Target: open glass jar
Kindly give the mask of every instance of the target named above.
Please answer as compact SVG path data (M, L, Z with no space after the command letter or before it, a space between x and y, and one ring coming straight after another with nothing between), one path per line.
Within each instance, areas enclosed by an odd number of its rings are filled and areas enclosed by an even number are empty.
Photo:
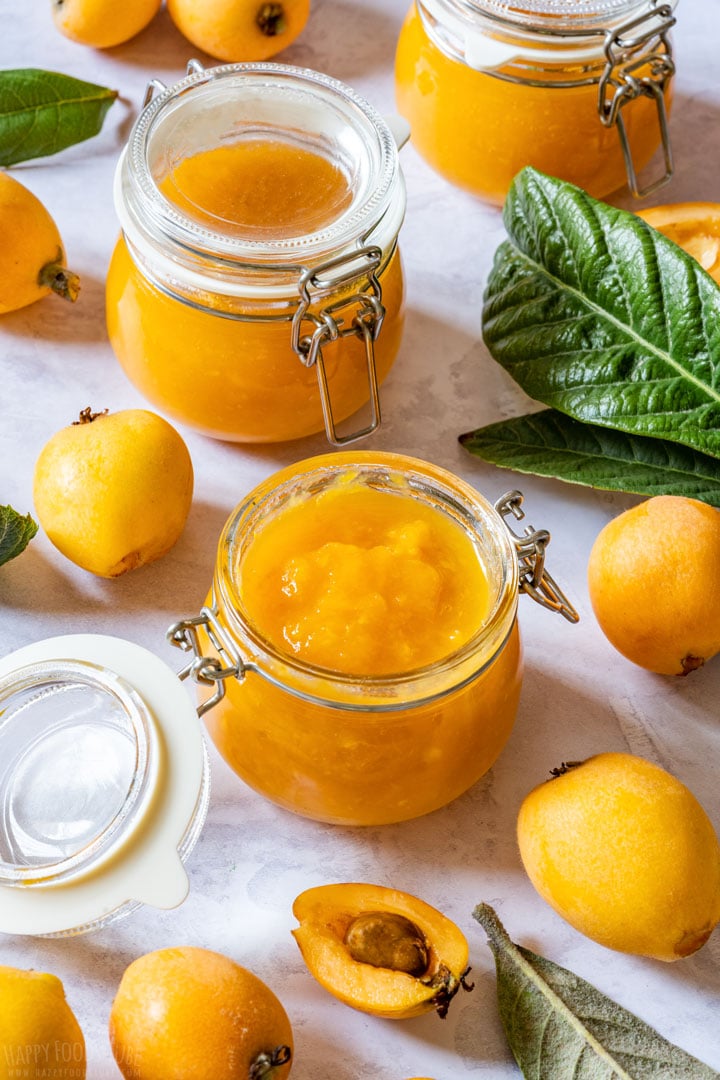
M521 685L521 654L516 615L519 588L573 619L577 617L541 565L548 534L530 530L519 540L508 530L502 515L522 515L517 492L503 503L500 512L463 481L433 465L397 454L347 453L310 459L285 469L257 487L229 518L220 542L212 590L201 616L178 624L173 639L195 655L186 672L216 688L205 707L209 731L220 752L243 780L273 801L297 813L332 823L371 825L407 820L441 807L469 788L495 761L512 729ZM456 531L458 546L449 562L449 573L461 576L479 563L484 574L483 596L465 597L467 611L453 612L465 628L429 662L401 667L388 660L390 637L434 635L433 627L419 624L447 607L447 597L433 575L437 549L432 518ZM265 626L268 609L298 589L310 596L310 615L293 616L273 634ZM339 658L334 666L304 659L302 646L323 636ZM425 589L431 594L426 616L416 594ZM272 562L280 548L286 548L276 572ZM252 576L263 583L253 601ZM412 608L394 618L392 606ZM375 581L387 574L384 592ZM422 545L426 520L431 530Z
M458 796L491 766L511 732L523 671L516 613L519 590L575 622L577 616L544 567L548 533L527 528L518 536L504 519L521 519L521 494L512 492L493 507L469 485L434 465L399 455L348 452L306 460L267 479L236 508L221 537L210 598L199 615L173 625L167 636L191 655L180 676L146 649L114 637L72 634L35 643L0 659L0 932L51 936L75 934L104 926L144 904L167 909L181 903L189 888L183 864L201 830L208 804L208 767L199 715L205 715L213 739L234 770L261 794L295 812L329 822L367 824L398 821L429 812ZM328 520L343 521L345 541L329 540L313 570L314 545L298 543L300 581L322 568L320 591L330 597L330 622L354 649L357 637L371 643L363 617L376 585L365 576L349 598L350 629L333 612L332 574L364 563L379 572L383 563L403 626L413 640L421 629L433 648L441 640L432 619L420 626L416 595L433 595L433 561L449 549L444 573L471 580L459 618L460 637L427 663L399 665L381 640L380 656L357 671L309 663L266 637L244 575L252 550L260 555L286 532L292 549L297 535L285 525L325 529ZM180 680L190 677L202 686L198 707ZM361 525L345 495L361 496ZM261 575L257 596L264 611L264 584Z
M345 85L317 72L275 64L233 64L206 70L192 61L188 78L149 99L134 127L116 173L115 202L122 229L107 278L107 319L111 343L128 376L148 399L176 419L216 438L250 442L294 439L324 429L336 446L368 434L380 421L378 390L398 351L403 325L403 277L397 241L406 205L394 133L370 105ZM342 435L335 425L369 403L369 422Z
M674 65L668 32L674 23L675 0L521 0L415 0L401 32L396 56L396 88L399 111L409 120L414 144L429 163L449 180L492 202L501 203L516 172L528 165L581 186L595 197L603 197L627 183L635 195L647 195L669 179L673 168L667 121ZM665 169L643 188L639 175L662 144Z

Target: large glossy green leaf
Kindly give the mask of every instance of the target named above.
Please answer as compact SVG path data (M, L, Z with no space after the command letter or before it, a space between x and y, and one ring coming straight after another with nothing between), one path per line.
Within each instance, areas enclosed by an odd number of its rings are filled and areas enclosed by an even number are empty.
M497 251L485 294L482 333L492 354L530 396L577 419L637 434L675 441L714 456L720 456L720 288L692 257L636 216L594 200L578 188L528 168L516 176L505 204L504 216L509 238Z
M487 934L496 963L499 1010L508 1041L524 1076L537 1080L718 1080L720 1074L664 1038L635 1015L608 998L590 984L570 971L512 942L493 909L481 903L472 914Z
M652 496L662 494L682 495L698 499L720 508L720 461L683 446L660 439L643 437L579 422L554 410L543 411L498 422L460 436L460 441L468 451L498 466L597 488Z
M100 130L107 111L118 96L116 91L63 74L39 69L0 70L0 166L8 166L24 160L50 155L96 135Z

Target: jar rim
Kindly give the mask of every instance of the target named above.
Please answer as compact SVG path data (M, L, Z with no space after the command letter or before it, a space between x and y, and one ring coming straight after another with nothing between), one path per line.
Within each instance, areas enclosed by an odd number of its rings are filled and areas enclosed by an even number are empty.
M243 265L305 263L309 256L328 254L367 237L383 218L392 199L399 170L397 147L388 125L370 103L345 83L311 69L276 63L265 62L227 64L199 71L194 68L186 78L160 92L146 105L134 125L122 165L123 182L132 203L131 212L136 222L142 219L146 229L157 233L187 249L203 252L209 251L230 263ZM158 135L160 121L171 112L216 91L220 85L226 91L241 95L255 89L276 88L281 92L313 94L328 106L342 110L345 121L363 140L373 139L372 154L368 154L369 173L364 185L365 197L356 205L352 205L327 225L304 236L256 240L208 228L195 221L162 194L152 174L149 157L153 137Z
M629 18L662 5L674 8L678 0L450 0L450 6L459 14L463 14L470 19L482 16L495 20L509 27L565 36L581 37L598 30L605 30Z
M436 700L472 681L494 660L506 643L513 626L517 607L519 572L517 554L503 520L489 501L463 480L437 465L401 454L369 451L348 451L306 459L277 472L255 488L229 517L220 539L214 586L215 601L220 603L234 637L251 652L250 662L242 661L246 670L252 669L296 696L340 709L361 709L369 712L403 708ZM354 475L376 479L384 472L397 493L397 479L408 483L407 493L422 498L424 484L450 506L453 502L478 529L475 539L482 538L496 550L500 571L490 609L477 631L456 649L430 664L397 673L375 675L342 672L309 663L278 648L261 633L245 608L236 575L241 545L255 521L304 488L316 491L318 485ZM318 693L317 683L333 686L338 697Z

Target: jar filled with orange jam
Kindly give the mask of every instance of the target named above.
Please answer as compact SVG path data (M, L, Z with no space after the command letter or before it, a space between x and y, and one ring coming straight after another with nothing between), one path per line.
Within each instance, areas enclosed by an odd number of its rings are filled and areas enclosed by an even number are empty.
M521 538L507 527L503 515L523 516L517 491L495 509L469 485L437 466L401 455L345 452L302 461L266 480L237 507L222 534L212 589L201 615L171 627L170 640L195 654L185 673L216 689L201 708L216 746L235 772L252 787L286 809L330 823L373 825L410 819L443 806L474 784L492 765L512 731L521 685L521 651L516 615L519 588L574 621L578 617L542 567L547 534L528 529Z
M175 419L215 438L249 442L290 440L325 429L335 445L369 434L381 420L378 390L398 351L403 325L403 278L397 240L405 209L405 192L393 132L372 107L348 87L317 72L275 64L231 64L206 71L193 61L187 78L169 89L161 86L138 118L117 171L114 197L123 232L111 260L107 282L107 323L112 346L128 376L148 400ZM340 430L335 426L362 408L366 415Z
M671 178L673 167L667 120L674 66L668 33L675 21L672 13L677 1L633 0L415 0L400 35L396 59L396 91L399 110L410 122L414 145L429 164L449 180L491 202L502 203L514 174L527 165L577 184L600 199L628 183L635 196L647 195ZM657 175L639 177L661 146L665 163Z

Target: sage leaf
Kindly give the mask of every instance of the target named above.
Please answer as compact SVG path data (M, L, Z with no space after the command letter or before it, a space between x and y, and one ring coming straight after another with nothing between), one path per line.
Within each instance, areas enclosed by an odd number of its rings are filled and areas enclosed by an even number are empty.
M38 530L38 526L30 515L21 515L10 506L0 506L0 566L22 553Z
M0 71L0 166L9 166L25 160L51 155L98 134L107 112L117 96L116 91L59 73L28 68Z
M460 442L471 453L498 466L596 488L652 496L662 494L681 495L694 498L720 508L720 461L673 442L634 435L576 421L554 410L543 411L494 423L460 436Z
M692 257L636 216L595 200L575 186L527 168L515 177L505 204L504 218L509 237L498 249L486 289L482 333L492 355L533 398L579 420L632 433L675 441L714 456L720 456L720 288Z
M499 1010L509 1045L524 1076L539 1080L641 1080L663 1078L670 1080L718 1080L720 1074L665 1039L636 1016L599 992L596 988L570 971L512 942L494 910L488 904L479 904L472 914L486 932L496 965Z

